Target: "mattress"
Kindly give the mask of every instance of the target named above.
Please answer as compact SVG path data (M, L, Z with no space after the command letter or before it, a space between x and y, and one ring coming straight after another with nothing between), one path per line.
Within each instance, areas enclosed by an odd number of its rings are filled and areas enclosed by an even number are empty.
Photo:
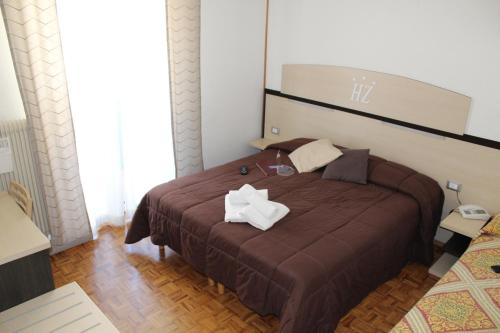
M293 175L289 177L265 176L255 165L256 161L273 159L277 150L269 150L190 176L181 178L155 187L144 196L134 217L126 238L126 243L133 243L149 236L154 244L168 246L177 252L198 271L219 282L235 292L243 303L261 315L274 314L280 318L280 332L331 332L341 317L378 285L397 274L410 258L426 263L432 261L432 241L440 218L443 199L443 192L435 181L408 168L376 157L370 157L368 184L364 185L321 179L321 171ZM244 223L224 223L224 196L230 190L237 189L247 182L258 189L269 189L269 199L289 206L290 213L265 233ZM240 165L248 165L250 172L245 177L239 174ZM286 164L290 162L284 150L281 158Z

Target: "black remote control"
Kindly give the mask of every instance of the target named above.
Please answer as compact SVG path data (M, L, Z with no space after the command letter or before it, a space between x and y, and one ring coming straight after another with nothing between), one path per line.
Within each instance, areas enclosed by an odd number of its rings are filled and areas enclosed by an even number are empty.
M248 168L248 166L244 165L243 164L240 168L240 174L243 175L247 175L249 171Z

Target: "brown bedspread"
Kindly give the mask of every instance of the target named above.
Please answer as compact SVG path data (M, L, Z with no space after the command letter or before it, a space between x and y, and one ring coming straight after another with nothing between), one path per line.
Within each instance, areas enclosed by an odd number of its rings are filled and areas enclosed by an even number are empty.
M441 215L443 192L435 181L406 167L374 157L369 158L369 184L365 185L321 179L321 172L298 174L288 177L273 176L265 177L255 166L256 161L274 157L277 152L273 149L190 176L157 186L145 195L138 208L126 238L126 243L133 243L149 236L154 244L168 246L183 256L194 268L235 291L242 302L259 314L275 314L281 319L280 330L284 332L331 332L344 314L381 283L397 274L410 257L428 264L432 259L432 242ZM286 217L265 233L246 224L224 222L224 196L229 190L237 189L246 182L259 189L269 188L269 198L287 205L291 211ZM240 176L238 167L244 163L250 167L250 175Z

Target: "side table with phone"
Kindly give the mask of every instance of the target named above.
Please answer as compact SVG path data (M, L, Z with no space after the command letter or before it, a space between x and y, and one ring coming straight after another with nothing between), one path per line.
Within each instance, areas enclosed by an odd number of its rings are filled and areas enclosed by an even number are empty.
M444 254L429 268L429 273L439 278L443 276L466 250L472 238L476 238L480 233L482 228L491 217L486 210L479 206L475 205L461 205L450 213L445 219L440 222L440 227L453 232L453 235L444 246Z

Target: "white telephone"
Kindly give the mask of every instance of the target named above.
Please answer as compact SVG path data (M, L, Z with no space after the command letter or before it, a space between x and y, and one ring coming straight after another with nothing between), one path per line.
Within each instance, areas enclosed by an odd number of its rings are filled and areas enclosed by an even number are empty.
M489 214L485 209L477 205L462 205L458 207L458 211L461 215L463 218L468 219L481 220L485 221L489 220L491 216Z

